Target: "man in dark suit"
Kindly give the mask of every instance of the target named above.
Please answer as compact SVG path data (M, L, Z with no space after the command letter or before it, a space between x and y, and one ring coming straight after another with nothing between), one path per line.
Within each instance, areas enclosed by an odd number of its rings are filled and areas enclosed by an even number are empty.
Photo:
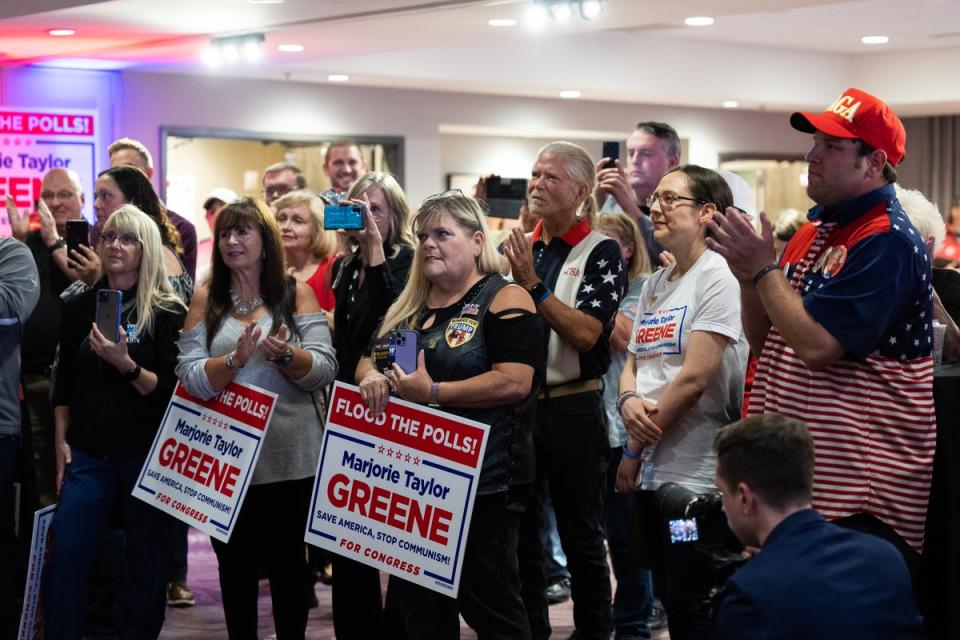
M895 547L886 541L829 523L810 507L814 461L813 443L804 423L775 414L762 414L731 424L720 431L715 440L718 462L716 476L729 526L746 547L756 550L752 558L728 580L716 617L715 638L816 639L909 639L925 637L904 560Z

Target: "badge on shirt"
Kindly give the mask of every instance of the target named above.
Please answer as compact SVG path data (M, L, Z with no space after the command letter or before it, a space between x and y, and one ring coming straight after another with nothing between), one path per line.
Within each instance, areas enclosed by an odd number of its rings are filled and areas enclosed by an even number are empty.
M445 331L445 340L450 348L455 348L464 345L472 339L478 327L478 321L463 317L459 317L451 320L448 324Z
M470 303L464 305L461 312L462 316L472 316L476 317L479 313L479 304Z
M822 272L823 277L827 279L837 276L845 263L847 255L847 248L843 245L836 245L827 249L814 264L813 272Z
M126 336L126 340L128 344L137 344L139 341L139 334L135 325L131 324L127 324L124 329Z

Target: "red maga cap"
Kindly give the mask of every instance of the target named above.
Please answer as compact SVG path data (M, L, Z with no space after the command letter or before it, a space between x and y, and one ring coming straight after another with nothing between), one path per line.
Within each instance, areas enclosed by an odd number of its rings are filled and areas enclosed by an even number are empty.
M896 167L905 157L905 146L906 134L902 122L889 106L877 98L859 89L851 88L845 92L821 114L798 112L793 113L790 118L790 123L793 128L806 133L817 131L839 138L860 139L872 147L885 151L888 161Z

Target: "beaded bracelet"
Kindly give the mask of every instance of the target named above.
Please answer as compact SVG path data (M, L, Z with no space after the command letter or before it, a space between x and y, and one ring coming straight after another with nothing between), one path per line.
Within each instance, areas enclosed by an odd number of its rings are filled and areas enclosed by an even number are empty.
M633 398L639 398L640 396L635 392L631 391L627 391L620 394L617 401L616 406L616 410L618 414L622 417L622 409L624 404L628 399Z

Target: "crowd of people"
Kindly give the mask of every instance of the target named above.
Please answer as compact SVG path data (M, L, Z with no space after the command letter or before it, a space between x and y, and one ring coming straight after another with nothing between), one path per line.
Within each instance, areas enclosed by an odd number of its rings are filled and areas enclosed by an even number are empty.
M111 167L97 176L89 243L67 248L66 224L80 218L85 195L77 173L54 168L43 179L34 231L28 214L6 201L14 239L0 239L0 544L0 634L16 629L17 560L11 494L20 447L32 452L31 484L40 505L57 504L42 581L46 638L80 638L105 616L110 636L155 639L162 628L166 607L196 602L187 584L186 526L130 495L177 381L198 399L212 398L233 381L267 388L279 400L229 543L213 539L227 631L231 638L257 638L258 579L269 579L274 626L279 640L305 638L315 576L332 583L333 622L337 638L458 638L461 618L483 639L550 638L549 604L570 594L576 639L649 639L660 606L673 640L708 638L924 638L917 584L936 438L933 398L934 322L945 324L944 358L960 357L956 272L934 268L945 221L923 195L896 187L896 168L906 155L904 126L886 103L852 88L822 113L793 113L791 127L812 136L807 193L817 205L806 215L785 211L775 223L744 200L744 181L730 173L682 163L679 136L668 123L641 122L626 140L626 161L593 158L580 145L557 141L538 150L518 225L496 237L488 224L481 183L475 196L452 190L427 197L414 209L393 175L368 170L356 143L331 144L324 166L332 188L316 195L297 166L284 162L264 169L261 199L218 188L203 203L212 236L211 263L197 266L197 233L189 222L168 209L152 188L152 156L141 143L123 138L110 147ZM304 534L326 415L326 389L335 380L354 385L375 416L396 397L490 425L456 599L391 575L385 594L378 570L343 556L306 550ZM388 342L400 331L416 331L420 349L412 371L383 359ZM330 231L322 224L325 205L357 204L366 222L362 229ZM722 576L699 539L717 532L740 561ZM103 331L94 318L100 295L122 291L117 332ZM469 315L470 336L449 337ZM546 567L565 565L559 583ZM562 555L545 544L558 536Z

